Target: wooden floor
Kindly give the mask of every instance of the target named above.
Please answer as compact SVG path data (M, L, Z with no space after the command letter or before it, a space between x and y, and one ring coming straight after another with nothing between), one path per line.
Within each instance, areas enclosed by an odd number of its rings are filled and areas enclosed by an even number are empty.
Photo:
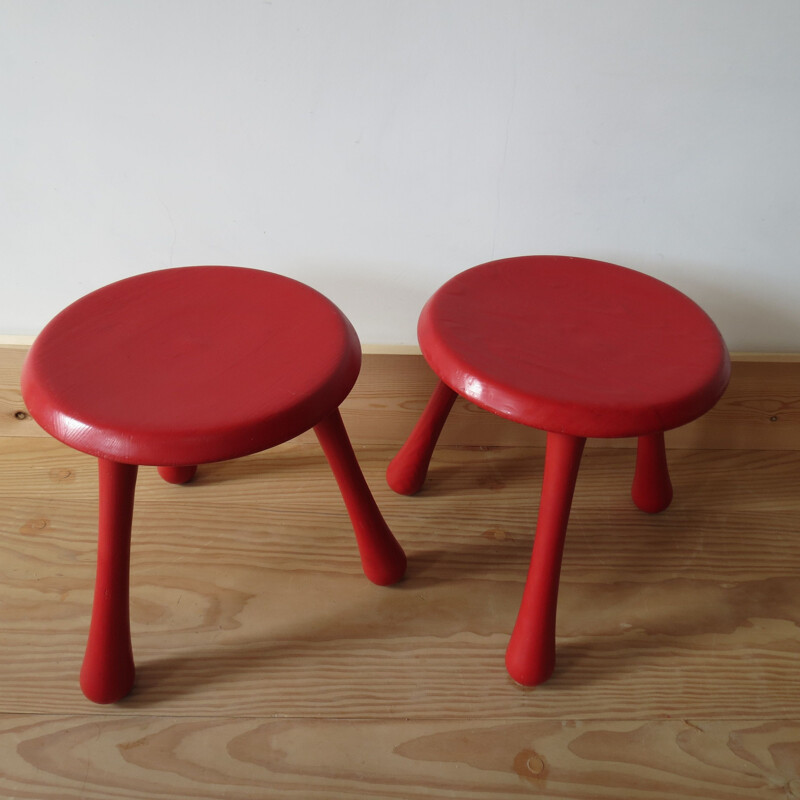
M558 664L552 681L525 690L508 679L502 660L522 589L531 545L543 456L540 448L439 448L426 490L415 498L394 496L382 480L390 449L359 447L359 457L386 517L410 557L409 577L394 588L375 587L362 577L349 523L332 477L315 443L304 440L249 458L202 468L194 484L180 488L160 482L153 468L140 471L132 560L132 626L138 673L134 694L112 707L95 706L82 698L77 681L89 616L93 581L96 478L94 461L47 438L0 436L0 798L97 798L567 798L800 798L800 454L792 451L676 450L670 453L676 498L668 512L652 517L635 510L628 496L633 450L587 449L577 489L564 563L558 622Z

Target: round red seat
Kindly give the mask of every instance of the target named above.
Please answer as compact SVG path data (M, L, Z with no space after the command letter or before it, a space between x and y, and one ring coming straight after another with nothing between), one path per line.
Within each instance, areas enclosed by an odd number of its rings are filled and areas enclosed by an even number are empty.
M603 262L578 258L536 256L498 260L467 270L444 284L425 305L419 320L419 343L429 365L449 386L475 404L514 421L540 429L587 437L627 437L668 430L696 419L718 400L727 384L729 374L725 346L715 325L694 302L667 284L636 271Z
M340 487L353 524L365 574L378 585L399 581L405 571L406 557L384 521L361 472L338 410L360 373L361 351L355 331L339 309L321 294L300 282L270 272L233 267L206 266L170 269L143 274L106 286L73 303L46 326L31 348L23 368L22 391L30 413L45 430L69 446L98 457L100 469L100 511L98 565L92 621L81 677L83 692L95 702L111 702L125 696L134 682L134 669L128 615L128 564L134 492L138 465L156 465L166 479L177 484L192 479L197 464L230 459L264 450L314 428Z
M731 369L727 349L714 323L693 301L669 285L634 270L594 260L556 256L529 256L484 263L453 277L432 296L419 316L419 346L440 381L422 417L387 471L388 482L396 491L411 495L422 487L434 446L457 394L500 416L548 432L546 465L531 568L506 660L510 673L520 684L533 685L547 679L553 671L557 588L565 532L581 454L586 437L640 437L632 494L637 506L652 513L667 508L673 495L665 457L663 432L696 419L715 404L727 386Z
M26 361L22 381L25 400L32 415L51 435L78 450L124 463L165 466L214 462L254 453L290 439L312 427L347 396L359 373L361 353L355 330L337 307L317 291L295 280L269 272L235 267L186 267L148 273L119 281L83 297L56 316L37 338Z

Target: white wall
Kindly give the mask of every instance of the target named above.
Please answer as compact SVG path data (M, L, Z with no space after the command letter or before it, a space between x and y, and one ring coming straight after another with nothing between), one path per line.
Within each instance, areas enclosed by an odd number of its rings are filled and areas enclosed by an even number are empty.
M800 350L800 2L792 0L154 0L0 0L0 334L34 334L61 307L92 288L133 273L181 264L228 263L272 269L305 280L328 294L349 314L365 343L414 343L417 312L427 296L452 273L492 258L529 253L561 253L600 258L640 268L681 288L708 308L734 350Z

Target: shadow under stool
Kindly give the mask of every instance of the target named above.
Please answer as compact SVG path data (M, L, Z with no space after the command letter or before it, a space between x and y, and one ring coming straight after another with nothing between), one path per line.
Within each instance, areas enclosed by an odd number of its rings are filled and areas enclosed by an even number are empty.
M355 330L336 306L318 292L297 281L265 271L234 267L202 266L155 271L116 282L79 299L54 318L36 339L23 366L22 391L31 416L50 434L67 445L99 458L99 536L96 580L91 624L80 680L83 692L93 702L108 703L121 699L133 688L134 671L129 618L129 555L135 484L139 465L157 466L164 480L182 484L192 479L198 464L227 460L268 449L313 428L336 477L353 525L365 575L380 586L396 582L405 574L406 557L386 524L362 475L338 409L354 384L360 369L361 349Z
M547 432L545 466L533 551L521 605L506 653L506 667L518 684L535 685L548 679L554 670L556 605L564 541L581 456L587 438L639 437L632 496L639 509L653 513L666 509L673 497L665 453L664 431L686 424L708 411L722 395L730 378L729 352L713 322L694 302L667 284L633 270L594 260L556 256L530 256L494 261L469 269L444 284L424 306L417 326L422 353L440 381L417 424L386 472L388 483L397 493L415 494L423 485L435 444L457 395L502 417Z

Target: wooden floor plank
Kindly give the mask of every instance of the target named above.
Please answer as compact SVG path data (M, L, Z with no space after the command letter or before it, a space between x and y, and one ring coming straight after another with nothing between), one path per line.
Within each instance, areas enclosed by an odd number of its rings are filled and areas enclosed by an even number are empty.
M409 577L396 588L375 587L362 577L351 530L330 471L315 444L301 444L202 470L196 486L176 487L160 482L154 470L143 470L137 497L132 562L132 625L139 673L135 692L117 707L119 713L159 716L211 715L374 720L648 720L672 717L759 720L800 718L800 583L800 507L797 496L800 461L792 452L678 451L670 453L677 500L664 515L638 513L628 498L632 454L617 450L588 452L581 472L565 557L558 621L558 663L555 677L543 687L522 690L506 676L502 659L519 602L531 545L542 462L540 449L441 449L428 486L417 498L396 497L381 478L392 451L363 447L358 453L385 514L410 556ZM96 486L94 461L48 440L0 439L0 713L97 714L76 687L92 596Z
M3 796L90 800L97 798L199 799L302 798L365 798L369 800L460 798L471 800L527 797L653 800L689 797L711 800L751 800L800 795L800 723L792 720L761 723L696 720L610 721L481 722L463 726L448 722L365 722L361 721L244 719L234 717L194 718L42 715L0 717L0 792Z

